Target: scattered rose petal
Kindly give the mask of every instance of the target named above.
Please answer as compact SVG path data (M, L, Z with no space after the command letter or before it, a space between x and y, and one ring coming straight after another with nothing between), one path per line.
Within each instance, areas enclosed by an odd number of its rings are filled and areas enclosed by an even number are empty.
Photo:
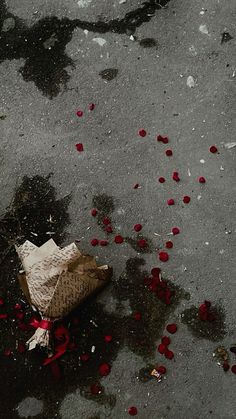
M134 230L137 232L141 231L142 229L142 225L140 224L135 224L134 226Z
M157 136L157 141L164 143L162 144L167 144L169 141L168 137L164 137L160 135Z
M184 196L183 198L183 202L186 204L188 204L190 202L191 198L188 196Z
M173 154L172 150L171 149L167 149L169 150L166 150L166 156L172 156Z
M204 177L202 176L200 177L199 178L199 183L205 183L206 181Z
M99 240L95 238L93 239L92 239L90 243L91 243L92 246L97 246L99 244Z
M177 325L175 324L169 324L166 326L166 330L171 334L172 334L176 333L177 329Z
M90 386L90 390L91 394L96 395L101 393L102 391L101 385L100 387L98 384L93 384Z
M138 133L140 135L138 136L145 137L147 133L144 129L140 129Z
M159 268L155 268L157 267L153 268L152 267L151 274L154 278L155 276L158 277L159 277L159 275L161 271L161 269Z
M128 411L129 415L133 416L137 415L138 411L136 407L134 406L132 406L128 408Z
M102 363L99 367L99 372L101 376L107 376L110 372L111 368L109 364L105 363Z
M217 153L218 151L217 147L214 145L212 145L209 150L211 153Z
M134 318L136 321L140 321L141 319L141 313L140 312L136 312L135 314L134 312Z
M235 374L236 374L236 365L234 365L231 367L231 371Z
M106 240L100 240L99 244L101 245L99 246L107 246L108 245L108 241Z
M13 354L12 353L11 349L5 349L4 352L4 356L9 357Z
M110 225L106 226L105 231L108 233L112 233L113 231L112 227L113 226Z
M26 347L24 343L20 341L19 340L17 347L18 352L20 353L24 353L26 351Z
M105 335L104 338L105 342L110 343L112 340L112 336L110 335Z
M91 111L95 109L95 104L94 103L90 103L89 106L89 110Z
M160 354L164 354L166 350L166 346L162 343L158 345L158 351Z
M157 369L158 373L161 373L159 374L164 375L166 372L166 367L164 366L159 366Z
M140 187L140 186L137 182L135 185L134 183L133 189L136 189Z
M172 230L172 234L175 235L179 234L180 233L180 229L177 227L173 227Z
M4 301L3 298L0 298L0 306L4 305Z
M165 247L169 249L172 248L173 248L173 242L171 241L167 241L165 245Z
M78 117L82 117L83 115L83 111L79 110L76 112L76 114Z
M230 367L228 362L226 361L224 361L222 366L224 371L228 371Z
M116 235L118 236L115 236L114 241L116 244L122 244L124 242L124 238L120 235Z
M172 177L172 179L176 181L177 182L181 181L180 180L178 172L173 172Z
M8 318L8 314L4 313L3 313L1 314L0 315L0 319L7 319Z
M83 152L84 151L83 144L81 143L79 143L75 145L78 152Z
M175 203L174 199L168 199L167 202L168 205L171 206L175 204Z
M163 336L161 340L164 345L167 346L169 345L171 341L169 337L165 336Z
M24 316L24 312L20 311L17 311L15 314L16 318L19 320L23 320Z
M147 247L148 244L146 240L144 239L139 239L137 243L140 248L144 248Z
M158 179L160 183L164 183L165 182L165 178L163 177L161 177Z
M174 353L170 350L167 348L166 347L165 353L165 357L170 360L172 360L174 356Z
M159 253L159 260L163 262L167 262L169 258L169 256L167 252L162 251L160 252Z
M18 303L16 303L14 307L15 310L21 310L22 309L22 305Z
M111 222L110 218L108 217L104 217L102 221L104 225L109 225Z
M94 208L91 210L91 214L94 218L96 216L98 212L96 208Z

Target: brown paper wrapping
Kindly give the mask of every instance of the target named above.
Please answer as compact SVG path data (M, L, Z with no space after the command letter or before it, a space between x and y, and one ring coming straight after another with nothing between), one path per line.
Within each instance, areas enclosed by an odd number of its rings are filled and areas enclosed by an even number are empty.
M40 247L38 247L28 241L16 249L21 260L25 273L19 276L19 282L24 293L30 304L35 306L39 311L43 319L50 320L55 320L63 317L82 302L95 291L104 286L111 277L113 269L106 265L98 267L95 258L91 256L82 255L77 246L73 243L61 249L56 244L52 239L51 239ZM38 328L34 336L28 341L29 349L33 349L38 344L42 346L48 346L49 342L49 335L48 331Z

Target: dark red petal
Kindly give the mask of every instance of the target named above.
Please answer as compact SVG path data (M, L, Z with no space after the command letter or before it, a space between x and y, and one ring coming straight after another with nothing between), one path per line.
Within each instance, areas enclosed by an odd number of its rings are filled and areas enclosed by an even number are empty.
M3 313L1 314L0 315L0 319L7 319L8 318L8 314L4 313Z
M164 354L166 350L166 346L162 343L160 345L159 343L157 350L158 348L158 352L161 354Z
M222 366L224 371L228 371L230 367L228 362L226 361L224 361Z
M19 340L17 347L18 352L20 353L24 353L26 351L26 347L24 343L20 341Z
M135 314L134 312L134 318L136 321L140 321L141 319L141 313L140 312L136 312Z
M208 309L205 303L203 305L202 303L199 307L199 311L202 313L206 313L208 310Z
M165 182L165 178L163 177L161 177L158 179L160 183L164 183Z
M78 152L83 152L84 151L83 144L81 143L79 143L75 145Z
M24 312L20 311L17 311L15 314L16 318L20 320L23 320L24 316Z
M171 149L167 149L169 150L166 150L166 156L172 156L173 154L172 150Z
M81 354L80 356L80 360L83 362L87 362L89 359L89 354Z
M105 227L105 231L108 233L112 233L113 231L112 227L113 226L109 225Z
M177 182L181 181L180 180L178 172L173 172L172 177L172 179L176 181Z
M91 394L96 395L102 392L102 390L101 386L100 386L97 384L93 384L90 386L90 390Z
M108 241L106 240L100 240L99 244L101 245L99 246L107 246L108 245Z
M163 262L167 262L169 258L169 256L167 252L162 251L160 252L159 253L159 260Z
M140 248L144 248L148 246L146 245L148 245L146 240L144 239L139 239L137 243Z
M78 117L82 117L83 115L83 111L79 110L76 112L76 114Z
M164 375L166 372L166 367L164 366L159 366L157 369L158 373L162 375Z
M155 268L157 267L153 268L152 267L151 274L154 278L156 275L158 278L161 271L161 269L159 268Z
M173 359L174 355L174 353L167 348L166 347L165 356L166 358L170 360Z
M176 235L180 233L180 229L177 227L173 227L172 230L173 235Z
M138 136L145 137L147 133L144 129L140 129L138 133L140 135Z
M105 335L104 338L105 342L110 343L112 340L112 336L110 335Z
M12 353L11 349L5 349L4 352L4 356L9 357L13 354Z
M89 106L89 110L91 111L95 109L95 104L94 103L90 103Z
M107 376L110 372L111 368L109 364L105 363L101 363L103 364L100 364L99 368L99 372L101 376Z
M165 245L165 247L169 249L172 248L173 248L173 242L171 241L167 241Z
M142 229L142 225L140 224L135 224L134 226L134 230L137 232L141 231Z
M205 183L206 181L204 177L202 176L200 177L199 177L198 181L199 179L199 183Z
M128 411L129 415L133 416L137 415L138 411L136 407L134 406L132 406L128 408Z
M104 225L108 225L111 224L111 221L109 217L104 217L102 221Z
M167 202L168 205L171 206L175 204L175 203L174 199L168 199Z
M115 236L114 241L116 244L122 244L124 242L124 238L120 235L116 235L118 236Z
M177 329L177 325L175 324L169 324L166 326L166 330L170 333L172 334L176 333Z
M191 198L188 196L184 196L183 198L183 202L186 204L188 204L190 202Z
M167 346L169 345L171 341L169 337L165 336L163 336L161 340L164 345Z
M22 305L18 303L16 303L14 307L15 310L21 310L22 309Z
M236 365L234 365L231 367L231 371L235 374L236 374Z
M161 142L165 144L167 144L169 140L168 141L168 137L164 137L160 135L157 136L157 141Z
M134 183L133 189L135 189L139 188L140 185L137 183L135 185Z
M212 145L209 150L211 153L217 153L218 151L217 147L214 145Z
M0 298L0 306L4 305L4 301L3 298Z
M94 218L96 216L98 212L96 208L94 208L91 210L91 214Z
M99 240L95 238L93 239L92 239L90 243L91 243L92 246L97 246L99 244Z

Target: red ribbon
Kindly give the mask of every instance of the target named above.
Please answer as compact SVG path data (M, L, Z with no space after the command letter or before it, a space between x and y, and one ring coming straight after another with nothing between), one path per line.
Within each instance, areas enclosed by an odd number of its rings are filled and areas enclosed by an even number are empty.
M37 329L37 328L41 328L45 330L49 330L49 332L52 328L53 322L48 320L40 320L40 321L34 318L32 319L31 320L29 324L33 327Z
M55 346L55 354L52 356L47 358L43 363L43 365L47 365L59 358L66 352L68 346L70 341L70 337L68 329L61 325L56 328L54 333L55 337L56 340L60 342Z

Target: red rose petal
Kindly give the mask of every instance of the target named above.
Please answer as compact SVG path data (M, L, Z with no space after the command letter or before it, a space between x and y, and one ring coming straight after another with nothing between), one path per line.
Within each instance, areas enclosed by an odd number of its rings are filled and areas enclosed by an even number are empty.
M204 177L202 176L200 177L199 177L198 181L199 179L199 183L205 183L206 181Z
M99 372L101 376L107 376L110 372L111 368L109 364L105 363L102 363L99 367Z
M141 319L141 313L140 312L136 312L135 314L134 312L134 318L136 321L140 321Z
M224 361L222 366L224 371L228 371L230 367L227 361Z
M102 391L101 385L100 387L98 384L93 384L90 386L90 390L91 394L96 395L101 393Z
M167 346L169 345L171 341L169 337L165 336L163 336L161 340L164 345Z
M136 407L134 406L132 406L128 408L128 411L129 415L133 416L137 415L138 411Z
M17 311L15 315L17 319L22 320L23 320L24 316L24 312L20 311Z
M95 238L93 239L92 239L90 243L91 243L92 246L97 246L99 244L99 240Z
M0 319L7 319L8 318L8 314L4 313L3 313L1 314L0 315Z
M235 374L236 374L236 365L234 365L231 367L231 371Z
M108 241L106 240L100 240L99 244L101 245L99 246L107 246L108 245Z
M22 309L22 305L18 303L16 303L14 307L15 310L21 310Z
M80 356L80 360L83 362L87 362L89 359L89 354L81 354Z
M148 244L146 240L145 239L141 239L137 241L137 243L140 248L144 248L147 247Z
M169 141L168 137L164 137L160 135L157 136L157 141L164 143L162 144L167 144Z
M133 189L136 189L140 187L140 186L137 182L135 185L134 183Z
M172 334L176 333L177 329L177 325L175 324L169 324L166 326L166 330L170 333Z
M105 335L104 338L105 342L110 343L112 340L112 336L110 335Z
M140 224L135 224L134 226L134 230L137 232L141 231L142 229L142 225Z
M162 375L164 375L166 372L166 367L164 366L159 366L157 369L158 373Z
M109 217L104 217L102 221L104 225L108 225L111 224L111 221Z
M13 354L12 353L11 349L5 349L4 352L4 356L9 357Z
M167 262L169 258L169 256L167 252L162 251L160 252L159 253L159 260L163 262Z
M180 180L178 172L173 172L172 177L172 179L176 181L177 182L181 181Z
M152 268L151 273L151 274L154 278L155 276L158 277L159 277L159 275L161 271L161 269L159 268Z
M180 229L177 227L173 227L172 230L172 234L175 235L179 234L180 233Z
M75 145L78 152L83 152L84 151L83 144L81 143L79 143Z
M90 103L89 106L88 106L90 111L91 111L95 109L95 104L94 103Z
M144 129L140 129L138 132L139 136L144 137L145 137L147 133Z
M96 216L98 212L96 208L94 208L91 210L91 214L94 218Z
M115 236L114 241L116 244L122 244L124 242L124 238L120 235L116 235L118 236Z
M160 183L164 183L165 182L165 178L163 177L161 177L158 179Z
M113 226L110 225L106 226L105 231L108 233L112 233L113 231L112 227Z
M214 145L212 145L209 149L210 152L213 153L217 153L218 151L217 147Z
M3 298L0 298L0 306L4 305L4 301Z
M168 199L167 202L168 205L171 206L175 204L175 203L174 199Z
M24 343L19 341L17 347L18 352L20 353L24 353L26 351L26 347Z
M169 249L172 248L173 248L173 242L171 241L167 241L165 245L165 247Z
M158 348L158 352L161 354L164 354L166 350L166 346L162 343L160 345L159 343L157 350Z
M172 150L171 149L167 149L169 150L166 150L166 156L172 156L173 154Z
M76 112L76 114L78 117L82 117L83 115L83 111L79 110Z
M188 196L184 196L183 198L183 202L186 204L188 204L190 202L191 198Z
M165 356L166 358L170 360L172 360L174 356L174 353L167 348L166 347Z

